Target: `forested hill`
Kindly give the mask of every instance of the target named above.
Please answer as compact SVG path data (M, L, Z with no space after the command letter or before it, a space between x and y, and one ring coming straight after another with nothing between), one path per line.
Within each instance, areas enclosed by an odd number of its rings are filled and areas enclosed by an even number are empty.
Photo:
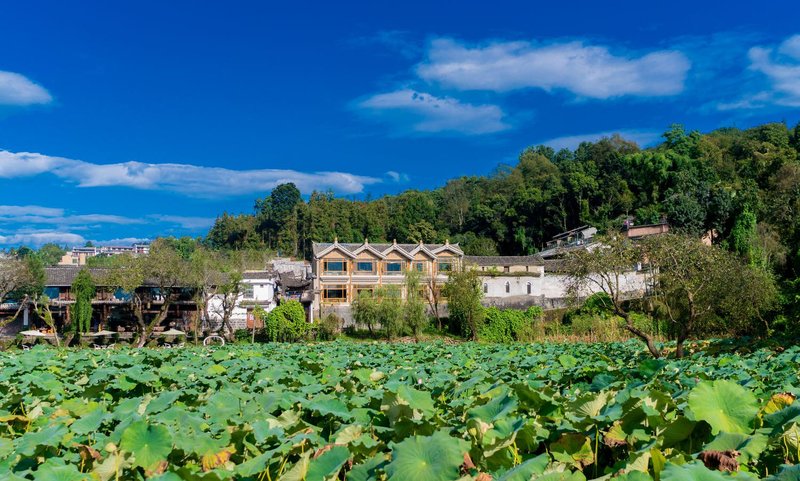
M255 202L254 214L220 216L208 234L207 241L215 247L268 247L286 254L309 255L311 241L329 241L336 237L343 242L384 241L412 242L422 239L428 242L459 242L467 254L525 254L535 252L544 242L559 232L587 223L602 228L619 227L625 216L634 215L638 224L653 223L666 218L673 227L697 234L713 229L719 234L717 240L761 263L782 269L798 252L800 209L800 125L790 128L782 123L772 123L745 130L728 128L702 134L675 126L664 134L662 144L645 150L618 136L580 145L576 150L554 150L545 146L530 147L521 153L516 166L499 166L492 175L455 178L433 191L410 190L372 200L346 200L327 193L315 193L305 202L292 184L277 186L270 195Z

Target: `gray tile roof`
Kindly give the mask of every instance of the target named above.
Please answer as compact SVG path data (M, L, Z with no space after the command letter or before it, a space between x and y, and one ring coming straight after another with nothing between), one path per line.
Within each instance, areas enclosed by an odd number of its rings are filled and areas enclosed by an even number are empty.
M543 265L543 260L540 256L532 255L530 256L464 256L464 262L468 264L471 263L480 266L506 266L521 265L525 266L536 265Z
M326 249L333 245L333 243L315 243L312 244L312 249L315 256ZM389 243L368 243L369 246L383 253L393 246L395 244ZM411 252L419 246L419 244L403 243L399 243L395 245L407 253ZM340 243L337 244L342 248L352 252L359 248L364 244L360 243ZM433 244L425 243L424 246L429 250L437 249L442 247L446 244ZM452 243L448 245L460 250L458 243Z
M45 268L45 282L46 286L57 287L71 286L79 272L84 269L88 269L95 283L102 283L103 278L107 275L109 269L103 268L88 268L84 266L56 266Z
M271 279L277 277L277 272L269 270L261 270L257 271L245 271L241 274L243 279Z

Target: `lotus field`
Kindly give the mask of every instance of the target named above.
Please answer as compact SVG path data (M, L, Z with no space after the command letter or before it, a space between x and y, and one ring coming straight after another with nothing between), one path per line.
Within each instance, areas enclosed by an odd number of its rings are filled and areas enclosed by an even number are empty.
M800 404L797 400L800 348L766 348L734 353L722 343L709 344L684 360L648 359L639 343L496 345L464 344L362 344L335 342L314 344L273 344L175 349L61 350L39 347L29 351L0 353L0 480L140 480L382 480L405 481L470 480L573 480L596 479L639 480L800 479Z

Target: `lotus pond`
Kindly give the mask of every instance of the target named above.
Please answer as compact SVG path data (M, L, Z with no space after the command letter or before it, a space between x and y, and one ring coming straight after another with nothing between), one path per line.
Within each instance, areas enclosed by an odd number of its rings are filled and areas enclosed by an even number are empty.
M335 343L273 344L177 349L59 350L41 347L23 352L0 352L0 480L229 480L389 480L398 481L477 480L573 480L596 479L640 480L800 479L800 402L795 400L799 390L800 348L763 347L742 352L714 342L683 360L648 359L639 343L498 345L392 344Z

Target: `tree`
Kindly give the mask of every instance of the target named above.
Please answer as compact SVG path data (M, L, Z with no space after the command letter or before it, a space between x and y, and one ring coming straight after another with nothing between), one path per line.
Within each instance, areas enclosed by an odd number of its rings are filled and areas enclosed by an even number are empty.
M149 254L145 256L134 256L127 254L114 256L114 264L109 273L106 280L107 285L119 288L129 294L129 306L134 317L137 336L137 347L143 347L157 326L166 319L170 308L178 298L183 288L191 284L189 262L181 257L172 245L159 238L152 243ZM154 313L147 306L157 306Z
M282 303L272 310L267 313L259 305L255 310L254 315L263 322L266 335L269 340L273 342L283 341L284 342L291 342L303 339L309 331L311 326L306 320L305 311L301 303L295 300L289 300Z
M73 326L76 334L86 333L89 332L93 312L92 307L92 301L96 292L96 287L91 275L87 269L81 269L72 284L71 288L71 292L74 296L75 302L70 308Z
M741 327L753 319L762 319L762 314L773 305L777 292L769 276L764 275L764 271L742 262L732 254L716 246L706 246L696 238L677 234L665 234L644 239L643 252L648 260L654 280L656 299L660 300L674 329L676 341L676 358L684 357L684 342L691 337L708 331L717 322L728 328Z
M401 300L401 292L399 286L385 286L376 290L375 294L378 301L377 316L377 320L389 341L403 333L403 308Z
M5 303L11 299L19 301L17 310L13 316L4 320L0 320L0 328L13 321L25 307L29 296L36 290L36 286L40 283L43 284L43 271L41 271L41 278L35 271L35 262L30 259L20 259L8 256L0 256L0 304Z
M354 322L358 325L366 326L371 336L374 332L374 330L379 324L378 300L374 297L373 293L367 290L361 290L351 304L352 315Z
M416 340L419 341L424 328L428 325L429 321L426 310L426 306L422 290L426 287L421 282L421 274L415 270L408 270L405 275L405 283L406 299L402 309L403 324L410 329Z
M65 249L53 243L48 243L41 246L38 251L38 255L41 259L45 266L53 266L59 263L61 259L66 253Z
M458 325L461 335L472 340L477 340L480 327L485 317L485 310L481 302L483 295L480 278L477 271L471 269L451 271L448 280L443 289L446 298L451 321L453 321Z
M655 344L652 336L634 325L633 319L624 304L628 294L640 287L631 283L628 276L636 265L642 261L642 249L617 232L597 238L598 244L596 248L572 251L565 260L564 267L566 274L566 291L572 299L583 299L596 292L604 292L611 301L613 312L625 321L624 328L644 342L652 356L658 359L662 354Z

